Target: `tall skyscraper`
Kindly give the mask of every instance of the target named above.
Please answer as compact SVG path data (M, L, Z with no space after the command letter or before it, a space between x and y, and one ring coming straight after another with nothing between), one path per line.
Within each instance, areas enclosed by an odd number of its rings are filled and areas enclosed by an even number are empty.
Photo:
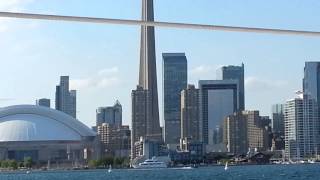
M272 131L277 134L281 136L284 136L284 105L282 104L276 104L272 105Z
M320 146L320 123L319 116L320 110L319 112L320 104L320 62L306 62L304 70L303 89L303 93L304 125L304 142L305 152L304 156L313 156L319 154Z
M202 140L205 144L214 145L213 151L223 151L222 143L223 145L223 133L222 129L223 121L228 115L232 115L234 112L239 111L239 84L238 80L199 80L199 91L200 112L201 132Z
M76 94L76 90L70 90L69 92L70 94L69 99L70 97L69 101L70 105L69 103L70 112L71 116L75 118L76 118L76 106L77 108L76 104L77 100L76 102L77 97Z
M150 116L148 109L150 106L149 95L150 97L150 91L142 89L144 88L137 85L137 89L132 91L131 98L132 96L132 121L131 128L132 126L131 137L131 157L132 159L136 158L136 151L135 143L139 141L141 137L147 138L146 137L148 134L148 130L150 134L150 128L148 128L150 121L147 120L151 117Z
M96 126L100 126L104 123L110 124L111 125L122 126L122 106L118 100L117 100L113 106L107 107L99 107L96 111Z
M184 53L163 53L163 101L164 123L164 140L166 144L178 144L180 139L180 123L181 115L180 110L181 102L180 104L181 95L181 91L187 87L187 59Z
M194 87L196 86L192 85L188 85L188 87L181 92L181 139L185 139L185 138L189 139L193 141L200 141L200 132L199 111L199 90Z
M43 98L41 99L36 100L36 105L39 106L49 107L50 109L50 99Z
M75 118L76 118L76 91L74 90L69 91L69 76L61 76L60 79L60 84L56 86L56 87L55 108L58 110L70 115Z
M285 125L285 150L286 158L289 159L294 160L298 160L304 156L304 135L303 104L303 99L301 98L294 98L296 99L288 100L286 103L284 107L284 113L285 117L284 121Z
M224 66L217 70L217 79L220 80L238 80L239 82L239 109L241 110L245 110L245 96L244 77L244 64L240 65L242 66Z

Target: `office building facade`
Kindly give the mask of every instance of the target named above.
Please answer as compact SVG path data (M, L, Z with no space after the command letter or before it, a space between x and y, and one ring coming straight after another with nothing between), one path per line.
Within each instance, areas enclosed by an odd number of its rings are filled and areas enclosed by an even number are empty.
M248 134L247 123L247 117L241 112L237 112L232 115L227 116L224 120L224 124L223 129L224 133L223 134L224 143L226 144L227 148L227 152L233 153L238 155L242 155L247 153L248 151L248 137L247 132Z
M131 144L131 132L129 128L129 126L119 126L114 124L104 123L97 127L97 131L101 144L101 156L104 157L108 156L121 157L128 157L130 156Z
M284 136L284 105L282 104L276 104L272 105L272 132L277 134L281 136Z
M56 86L55 108L55 109L63 112L75 118L76 118L76 91L74 90L69 91L69 76L61 76L60 79L60 84Z
M200 129L199 108L199 89L196 89L194 85L188 85L188 87L181 92L181 139L187 139L193 141L200 141Z
M222 129L223 121L228 115L231 115L235 112L239 111L239 84L237 80L199 80L199 92L200 114L200 133L202 140L205 144L214 145L219 145L223 144L223 133ZM221 149L215 149L212 151L225 151Z
M180 127L181 115L180 110L181 102L180 104L181 95L181 91L187 87L187 59L184 53L163 53L163 95L164 129L164 140L166 144L178 144L180 137Z
M304 114L304 148L305 146L304 152L304 156L314 156L319 154L320 144L320 121L319 117L320 97L320 62L306 62L304 70L303 89L303 99L304 105L303 110Z
M217 80L238 80L239 82L239 109L241 110L245 110L245 94L244 75L244 65L243 62L241 66L224 66L217 70Z

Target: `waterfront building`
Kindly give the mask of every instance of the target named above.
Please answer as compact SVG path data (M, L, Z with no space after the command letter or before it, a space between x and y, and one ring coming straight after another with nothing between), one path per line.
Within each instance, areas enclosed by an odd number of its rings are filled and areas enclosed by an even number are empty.
M247 116L246 116L241 112L237 112L232 115L227 116L224 120L224 125L223 129L224 131L223 135L224 143L226 144L227 148L227 152L233 153L238 155L242 155L247 153L248 149L248 135L247 120Z
M295 160L299 160L303 158L304 152L304 128L303 123L304 125L303 106L303 99L300 97L290 100L287 101L284 107L285 123L285 153L286 159Z
M187 59L184 53L163 53L163 95L164 129L164 140L166 144L178 144L180 137L181 107L180 109L181 103L180 104L181 95L181 91L187 87Z
M194 85L188 85L188 87L181 92L181 139L186 139L184 138L190 139L194 141L200 141L200 129L199 108L199 89L196 89Z
M61 76L60 79L60 84L56 86L55 108L55 109L63 112L75 118L76 118L76 91L74 90L69 91L69 76Z
M119 126L115 124L103 123L97 127L97 132L101 143L102 153L102 157L110 156L117 157L128 157L130 156L131 144L131 132L129 128L129 126Z
M237 112L232 115L227 116L224 120L224 131L223 136L224 142L227 147L227 151L233 153L240 155L246 154L249 149L254 150L263 151L268 150L271 146L270 128L269 127L270 121L269 117L265 116L260 116L258 111L243 111L241 112Z
M122 126L122 106L118 100L117 100L113 106L105 107L99 107L96 111L96 126L100 126L104 123L112 124L113 125Z
M42 106L50 108L50 99L42 98L37 100L36 101L36 105L38 106Z
M218 69L217 72L217 80L238 80L239 86L239 110L245 110L245 95L244 76L244 65L243 62L241 66L231 66L233 65L228 66L224 66Z
M247 121L247 126L248 144L248 148L252 149L256 149L259 151L264 151L268 150L269 146L269 133L268 128L270 121L270 119L259 115L259 111L243 111L243 113L246 117Z
M209 145L207 151L217 151L215 152L227 151L223 143L223 134L222 127L224 118L233 113L239 111L239 84L238 80L199 80L199 93L200 115L200 132L201 138L204 143Z

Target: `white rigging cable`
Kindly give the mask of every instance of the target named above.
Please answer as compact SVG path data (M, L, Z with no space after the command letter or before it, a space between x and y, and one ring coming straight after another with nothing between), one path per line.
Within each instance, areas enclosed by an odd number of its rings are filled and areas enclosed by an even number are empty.
M53 15L43 14L20 13L6 12L0 12L0 17L13 18L27 19L48 20L59 21L80 22L89 23L112 24L127 25L148 26L161 27L174 28L195 29L217 31L243 32L254 33L263 33L276 34L291 35L314 36L320 36L320 31L309 31L297 30L279 29L259 28L247 27L225 26L216 25L194 24L183 23L163 22L155 22L136 20L115 19L105 18L88 17L70 16Z

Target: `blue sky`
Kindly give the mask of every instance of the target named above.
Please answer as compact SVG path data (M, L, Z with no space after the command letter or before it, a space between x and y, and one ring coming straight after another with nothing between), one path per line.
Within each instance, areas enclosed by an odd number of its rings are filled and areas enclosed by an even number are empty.
M0 57L1 63L0 80L2 85L0 93L0 106L4 106L16 104L33 104L37 98L46 97L52 99L52 106L54 102L55 85L59 82L59 75L70 75L72 87L78 90L78 118L88 125L95 125L95 109L99 106L105 106L112 105L117 98L121 101L124 111L124 124L130 124L131 102L130 96L131 90L135 88L138 80L139 45L140 28L134 26L102 25L79 23L54 22L30 20L14 20L1 18L0 23ZM157 59L160 106L162 101L161 80L161 52L185 52L188 58L189 72L189 83L197 84L198 79L215 79L216 69L222 65L239 65L244 61L246 80L246 109L258 109L265 115L269 115L271 104L280 103L294 96L294 92L301 89L303 73L304 61L320 61L320 38L295 36L203 31L199 30L189 30L158 28L156 34ZM300 30L313 30L320 31L320 0L267 0L263 1L249 0L241 0L237 1L229 0L155 0L155 18L159 21L167 21L224 25L295 29ZM140 19L141 0L70 0L66 1L50 0L0 0L0 10L5 11L59 14L66 15L91 16L113 18Z

